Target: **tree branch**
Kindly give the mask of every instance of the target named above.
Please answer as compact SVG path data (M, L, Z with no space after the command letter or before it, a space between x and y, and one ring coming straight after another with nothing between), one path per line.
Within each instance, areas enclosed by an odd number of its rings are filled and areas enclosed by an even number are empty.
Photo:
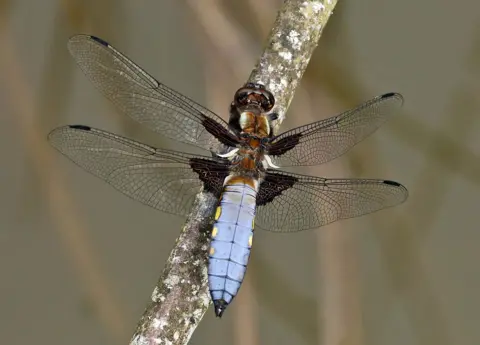
M169 257L163 273L156 286L151 300L138 324L130 345L163 344L178 345L187 343L210 304L208 287L207 264L211 218L219 200L211 194L203 191L197 197L192 211ZM315 47L337 1L333 0L286 0L280 10L269 38L264 52L250 76L249 81L263 84L273 93L276 99L275 111L279 114L278 126L285 117L285 113L293 97L294 92L306 68Z
M265 51L249 77L249 82L254 82L262 84L274 94L276 102L274 111L278 113L279 118L276 124L276 129L282 123L295 91L301 79L325 26L338 0L307 1L295 0L286 0L280 10L270 34Z
M181 233L168 259L162 275L159 280L152 295L151 300L138 324L130 344L135 345L158 344L187 344L193 332L211 303L208 287L207 264L211 218L219 199L209 192L203 191L197 195L193 208Z

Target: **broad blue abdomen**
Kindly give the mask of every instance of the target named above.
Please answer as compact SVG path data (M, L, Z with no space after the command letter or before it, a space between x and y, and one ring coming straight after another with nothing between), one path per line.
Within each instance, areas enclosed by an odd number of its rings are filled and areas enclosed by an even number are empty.
M232 183L225 186L215 217L215 221L212 232L212 239L210 251L208 272L209 280L209 287L217 316L221 316L226 307L237 293L244 278L252 244L253 232L253 223L255 214L256 198L256 192L252 185L251 180L241 179L236 179Z

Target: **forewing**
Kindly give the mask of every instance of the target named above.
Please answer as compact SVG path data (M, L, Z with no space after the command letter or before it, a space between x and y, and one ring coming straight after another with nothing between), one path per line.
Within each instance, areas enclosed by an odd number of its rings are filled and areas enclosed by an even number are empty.
M220 194L225 176L229 173L226 165L206 157L190 155L167 150L157 149L111 133L85 126L78 125L61 127L52 131L48 138L50 143L63 154L84 169L104 180L118 190L130 197L152 207L165 212L181 215L187 215L200 188L204 182L206 188L218 195Z
M371 134L392 116L402 106L403 98L399 93L388 93L368 101L356 108L330 118L292 129L279 135L273 140L268 152L273 159L274 163L282 167L317 165L327 162L345 153L356 144Z
M224 145L233 146L238 142L228 129L227 123L217 115L193 101L159 82L105 41L96 37L87 35L76 35L69 40L68 47L70 52L81 69L97 88L120 109L135 120L147 126L154 131L172 139L201 147L205 149L217 152L224 150Z
M406 200L409 191L403 186L393 181L368 179L331 179L279 172L268 172L260 187L257 197L257 213L255 222L262 229L277 232L292 232L320 227L338 220L360 216L402 203Z

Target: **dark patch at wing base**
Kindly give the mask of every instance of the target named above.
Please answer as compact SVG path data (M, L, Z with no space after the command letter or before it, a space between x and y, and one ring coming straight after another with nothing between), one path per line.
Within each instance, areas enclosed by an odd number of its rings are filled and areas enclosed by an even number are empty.
M281 139L277 142L273 144L269 147L268 152L269 155L278 156L283 154L294 148L300 141L301 136L302 138L302 133L297 133L299 134L294 134L287 137Z
M290 188L294 185L297 180L297 178L288 175L280 174L269 172L261 184L257 197L257 206L265 205L270 202L276 197L282 194L282 192Z
M229 173L228 167L225 163L199 158L190 158L190 164L191 168L198 174L199 178L204 184L204 189L209 192L210 192L219 197L223 188L223 183L225 179Z
M224 126L212 119L207 117L203 117L202 124L207 131L214 136L217 140L223 144L231 147L235 147L239 143L238 139L229 132Z

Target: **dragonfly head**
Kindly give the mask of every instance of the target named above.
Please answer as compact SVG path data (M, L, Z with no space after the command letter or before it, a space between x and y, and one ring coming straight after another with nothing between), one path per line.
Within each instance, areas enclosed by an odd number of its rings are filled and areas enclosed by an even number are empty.
M229 127L239 135L245 133L257 135L261 137L272 136L270 122L276 119L275 113L267 113L273 108L275 101L273 94L262 85L253 83L247 83L235 93L234 99L230 106L230 112Z
M253 83L247 83L241 88L236 91L234 98L234 104L237 108L241 109L256 108L262 113L268 112L274 107L275 101L273 94L269 91L265 89L264 85Z

